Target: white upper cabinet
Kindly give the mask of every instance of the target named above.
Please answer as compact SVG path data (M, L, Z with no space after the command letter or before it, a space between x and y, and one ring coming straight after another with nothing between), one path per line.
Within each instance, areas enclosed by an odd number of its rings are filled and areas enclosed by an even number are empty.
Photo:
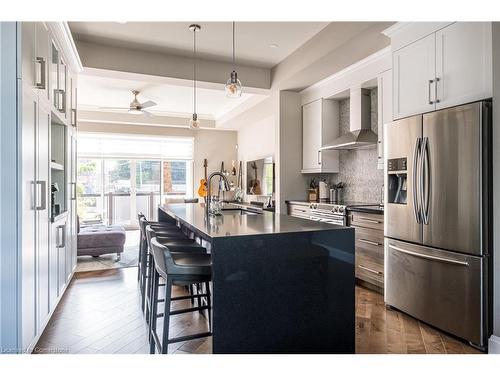
M35 36L36 22L24 22L20 23L21 43L21 65L18 71L20 74L19 78L21 78L24 84L30 87L35 88L35 45L36 41Z
M320 148L338 136L339 126L339 111L338 102L330 100L320 99L302 106L303 127L303 162L302 173L337 173L339 170L339 162L338 151L329 150L321 151Z
M36 54L35 59L35 86L39 91L39 97L49 101L48 79L49 55L49 34L44 22L36 22L36 46L35 50Z
M393 53L393 117L396 119L405 117L434 110L434 88L433 84L435 76L435 35L431 34Z
M407 43L401 48L393 51L393 87L394 91L393 106L393 118L396 119L458 105L492 97L492 36L491 23L479 22L457 22L446 26L438 25L434 32L411 43ZM407 40L415 26L411 25L403 29ZM397 41L399 37L393 35L390 40ZM415 35L421 37L415 28Z
M377 146L378 150L378 169L383 169L384 165L383 130L383 125L392 122L392 102L393 98L392 91L392 71L388 70L379 75L377 79L378 93L378 133L377 131L378 138L378 142Z
M436 66L437 92L436 109L444 108L492 97L492 34L491 23L473 22L458 22L438 31L436 35Z

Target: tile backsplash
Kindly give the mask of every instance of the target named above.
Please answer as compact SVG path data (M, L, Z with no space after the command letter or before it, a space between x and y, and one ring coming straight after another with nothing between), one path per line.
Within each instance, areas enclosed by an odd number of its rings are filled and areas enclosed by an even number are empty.
M367 203L376 203L381 202L383 183L383 170L377 169L378 155L376 144L373 147L349 150L340 150L339 165L340 172L335 174L321 175L313 176L317 179L325 179L331 183L344 182L344 188L340 193L340 198L345 201L353 201ZM340 136L349 132L349 98L339 102L340 118ZM371 124L373 132L378 133L377 104L377 88L371 90L370 94L371 98Z

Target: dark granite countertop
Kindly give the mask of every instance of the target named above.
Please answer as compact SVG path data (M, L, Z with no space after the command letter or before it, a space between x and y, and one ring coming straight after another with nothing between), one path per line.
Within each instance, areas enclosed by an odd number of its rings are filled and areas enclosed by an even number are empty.
M202 233L211 238L218 237L234 237L239 236L272 234L314 231L349 230L349 228L335 225L316 222L291 216L264 211L261 213L245 212L235 207L231 210L223 210L222 215L216 216L210 216L208 225L206 221L204 203L192 204L194 203L163 204L159 208L168 215L176 218L189 227ZM230 208L229 204L226 208Z

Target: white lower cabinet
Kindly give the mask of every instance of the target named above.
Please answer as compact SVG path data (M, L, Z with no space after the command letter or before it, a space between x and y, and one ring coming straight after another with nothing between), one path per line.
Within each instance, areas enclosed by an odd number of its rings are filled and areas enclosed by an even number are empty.
M48 197L49 193L48 190L50 175L49 162L49 142L50 120L50 109L45 105L40 102L38 104L37 145L37 180L43 185L37 211L37 242L36 247L37 269L37 307L38 317L37 334L41 334L42 329L44 328L50 316L49 293L49 254L50 232L50 225Z

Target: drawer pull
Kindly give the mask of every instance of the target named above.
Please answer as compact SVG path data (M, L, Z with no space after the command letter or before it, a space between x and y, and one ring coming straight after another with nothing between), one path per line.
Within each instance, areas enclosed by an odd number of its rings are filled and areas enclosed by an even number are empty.
M358 265L358 267L364 270L378 275L382 275L382 272L371 269L362 265Z
M460 261L448 258L441 257L423 254L403 249L399 247L393 245L389 245L389 247L396 251L417 257L432 260L448 263L465 266L469 266L469 262Z
M359 242L365 243L376 246L381 246L382 244L377 242L364 239L358 239Z
M362 221L375 224L380 224L383 222L376 220L364 217L358 217L357 219L361 221Z

